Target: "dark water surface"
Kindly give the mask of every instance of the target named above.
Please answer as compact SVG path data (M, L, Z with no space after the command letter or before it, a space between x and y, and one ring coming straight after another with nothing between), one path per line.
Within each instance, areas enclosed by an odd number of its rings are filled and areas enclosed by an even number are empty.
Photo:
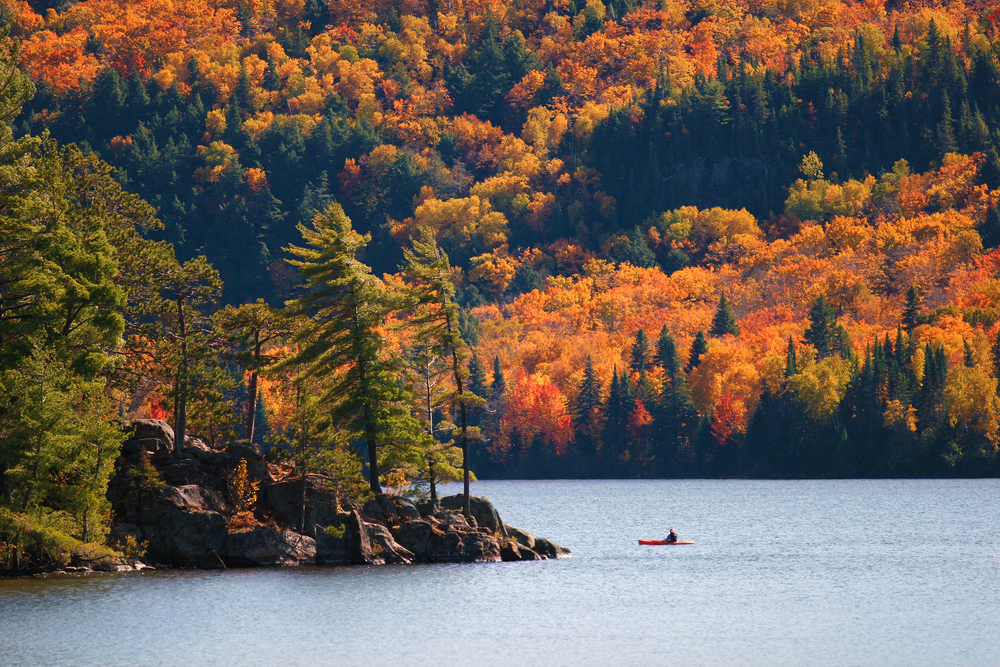
M532 563L321 568L99 575L68 579L0 581L0 666L307 665L504 666L508 667L690 665L1000 666L1000 480L788 481L694 481L531 481L474 483L474 494L490 496L506 521L573 549L573 559ZM661 538L671 526L693 546L639 547L636 538Z

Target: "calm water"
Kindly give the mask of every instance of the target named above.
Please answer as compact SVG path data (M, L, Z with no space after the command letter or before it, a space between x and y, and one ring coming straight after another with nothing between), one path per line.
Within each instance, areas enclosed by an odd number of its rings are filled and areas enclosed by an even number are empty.
M101 575L56 580L0 581L0 666L304 665L497 666L653 666L681 659L686 665L988 666L1000 664L1000 480L906 481L613 481L479 482L473 492L491 497L505 520L574 549L573 559L532 563L403 566ZM636 538L662 537L671 526L694 546L638 547Z

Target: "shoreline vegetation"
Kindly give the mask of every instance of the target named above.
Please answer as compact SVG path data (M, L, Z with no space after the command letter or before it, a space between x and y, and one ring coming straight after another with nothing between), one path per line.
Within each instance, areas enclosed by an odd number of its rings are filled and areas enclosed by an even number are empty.
M44 550L42 561L28 549L25 562L0 570L0 576L42 576L91 572L122 572L184 568L215 569L282 566L524 561L571 557L570 550L503 522L488 498L471 497L469 518L463 514L464 497L457 495L415 503L400 496L386 494L345 497L334 480L321 474L291 475L291 468L267 463L253 448L237 445L214 450L199 439L189 437L183 451L176 453L172 429L160 420L140 420L127 425L129 434L107 493L114 517L108 541L118 552Z
M468 486L477 473L484 478L707 477L983 477L1000 475L1000 35L997 13L983 2L749 2L745 0L534 0L503 7L487 0L245 3L228 0L87 0L54 5L46 0L0 0L0 568L118 559L167 539L125 530L145 505L116 494L123 478L150 486L149 509L266 541L271 554L289 525L319 546L334 535L302 518L257 516L277 484L334 489L333 507L351 508L357 542L374 539L362 523L394 528L376 514L438 503L438 484L462 480L460 520L479 520ZM182 447L135 445L129 430L140 420L163 420ZM418 513L417 523L458 535L462 522L451 515L433 520ZM506 543L479 524L467 527L490 555ZM211 547L221 562L243 562L227 537ZM214 482L164 474L209 465ZM348 531L346 518L325 525Z

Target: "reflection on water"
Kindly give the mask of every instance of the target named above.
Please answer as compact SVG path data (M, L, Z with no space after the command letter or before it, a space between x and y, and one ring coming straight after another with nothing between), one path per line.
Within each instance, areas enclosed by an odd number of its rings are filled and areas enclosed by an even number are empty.
M1000 484L997 480L811 481L695 481L610 481L476 482L473 493L490 496L506 521L573 549L573 559L527 563L309 568L273 570L154 572L59 579L0 581L0 665L307 665L508 666L660 665L680 659L690 665L996 665L995 623L1000 611ZM671 526L694 546L640 548L636 539L663 537Z

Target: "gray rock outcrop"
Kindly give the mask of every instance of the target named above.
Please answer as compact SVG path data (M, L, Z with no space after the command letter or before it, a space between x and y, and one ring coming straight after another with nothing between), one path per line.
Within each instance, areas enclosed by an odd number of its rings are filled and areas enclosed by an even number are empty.
M191 436L179 454L174 451L174 434L169 425L159 420L137 420L128 426L130 437L123 447L117 471L107 490L115 518L111 536L120 544L131 544L134 550L145 548L144 562L167 567L199 567L207 569L312 564L328 565L519 561L569 557L569 550L504 523L488 497L471 497L471 517L463 516L461 495L442 498L437 506L417 505L402 497L379 494L362 505L340 500L333 484L319 475L306 475L305 532L297 532L302 520L303 479L297 477L276 480L257 451L242 444L216 450ZM255 507L234 518L236 500L232 495L227 480L241 459L246 461L249 477L260 484ZM143 565L133 557L134 566L121 559L114 565L135 569Z
M316 559L316 541L311 537L288 530L279 530L266 526L261 526L248 531L234 532L228 533L226 541L226 560L230 566L291 566L314 563Z

